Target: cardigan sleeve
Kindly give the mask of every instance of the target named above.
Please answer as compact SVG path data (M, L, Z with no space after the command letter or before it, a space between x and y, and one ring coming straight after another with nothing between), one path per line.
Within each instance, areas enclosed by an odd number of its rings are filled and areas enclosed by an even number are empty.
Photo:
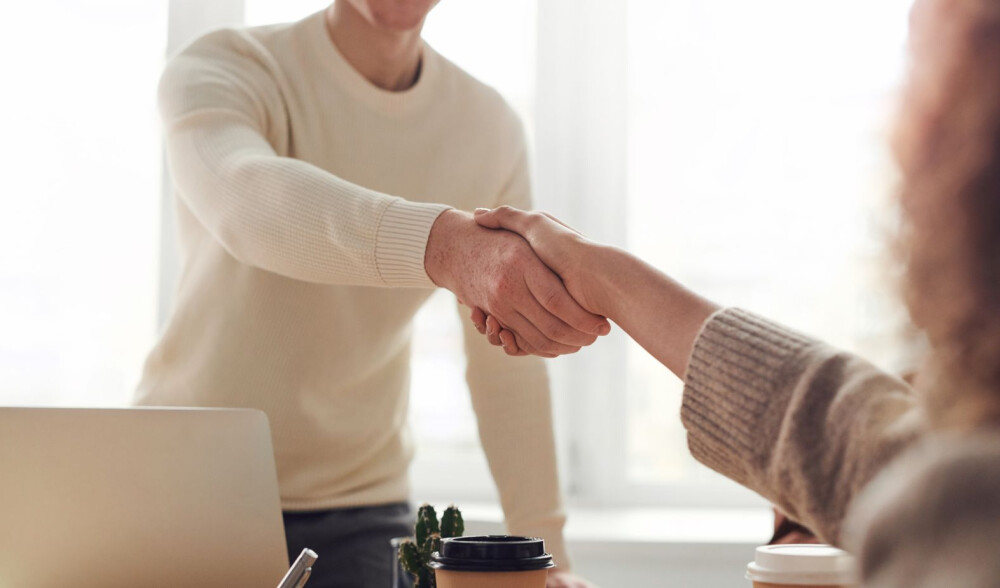
M865 361L745 311L730 309L718 312L706 322L696 342L685 379L682 416L692 454L704 464L764 496L798 522L805 524L827 542L840 545L844 517L854 498L883 467L916 439L926 426L916 396L908 385Z

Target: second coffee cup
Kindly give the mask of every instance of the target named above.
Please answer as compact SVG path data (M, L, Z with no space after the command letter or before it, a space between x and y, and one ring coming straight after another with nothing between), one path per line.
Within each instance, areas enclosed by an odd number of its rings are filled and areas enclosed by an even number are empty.
M442 540L440 551L432 554L430 566L435 570L437 588L544 588L549 568L554 567L552 557L545 552L543 540L528 537L491 535L448 538Z
M754 588L850 588L857 586L854 559L844 551L828 545L806 544L787 544L757 547L755 561L747 565L747 578L752 581Z

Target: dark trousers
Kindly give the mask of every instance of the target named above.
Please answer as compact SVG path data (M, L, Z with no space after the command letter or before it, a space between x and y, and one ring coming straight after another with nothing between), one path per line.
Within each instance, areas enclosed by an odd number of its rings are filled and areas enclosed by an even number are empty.
M305 547L317 552L318 558L305 588L393 588L394 569L397 565L396 557L390 542L392 538L412 536L415 516L410 506L404 502L379 506L302 512L285 512L283 517L290 562L294 560Z

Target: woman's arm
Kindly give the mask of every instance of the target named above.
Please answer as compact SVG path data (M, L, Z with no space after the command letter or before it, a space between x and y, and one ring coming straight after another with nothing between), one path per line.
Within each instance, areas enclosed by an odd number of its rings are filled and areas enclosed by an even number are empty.
M516 232L527 240L541 260L563 279L568 291L587 310L613 320L645 349L679 377L685 376L689 356L699 331L707 318L720 307L696 294L642 260L620 249L591 241L548 215L505 207L490 210L476 210L476 220L482 226ZM490 341L503 345L509 354L516 355L521 351L511 336L482 314L473 312L473 319L481 328L494 334Z
M839 545L844 517L856 496L880 470L926 429L922 412L910 386L861 359L752 314L734 309L722 310L640 260L620 250L593 243L546 215L503 208L476 214L482 226L516 231L528 241L542 260L564 279L567 289L586 309L609 316L665 365L686 380L681 413L692 455L704 464L767 498L790 516L814 530L822 540Z

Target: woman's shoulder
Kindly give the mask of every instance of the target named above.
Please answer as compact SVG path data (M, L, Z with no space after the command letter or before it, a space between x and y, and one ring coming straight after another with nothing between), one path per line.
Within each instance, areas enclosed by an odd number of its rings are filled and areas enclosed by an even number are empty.
M973 588L1000 585L1000 485L1000 431L981 431L972 433L931 435L896 460L871 483L853 505L847 532L848 547L858 554L866 586L907 586L912 587L953 585Z

